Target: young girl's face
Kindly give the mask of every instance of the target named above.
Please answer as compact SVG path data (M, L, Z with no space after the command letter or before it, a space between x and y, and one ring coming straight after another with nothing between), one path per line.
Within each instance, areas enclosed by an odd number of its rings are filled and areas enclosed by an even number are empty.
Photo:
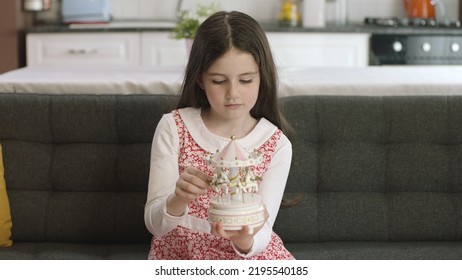
M233 48L217 59L203 75L200 84L205 91L206 95L211 106L210 113L212 117L220 119L233 120L239 119L243 120L250 117L250 111L254 106L257 101L260 83L260 78L258 66L250 53L241 51L237 49Z

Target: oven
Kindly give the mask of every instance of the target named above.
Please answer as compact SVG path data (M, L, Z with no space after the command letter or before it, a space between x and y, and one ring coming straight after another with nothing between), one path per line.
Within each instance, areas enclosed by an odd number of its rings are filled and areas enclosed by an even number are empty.
M462 65L462 29L459 21L449 22L451 21L438 22L432 19L414 19L414 20L394 18L388 19L367 18L365 22L366 26L372 26L376 32L373 31L370 39L370 65Z

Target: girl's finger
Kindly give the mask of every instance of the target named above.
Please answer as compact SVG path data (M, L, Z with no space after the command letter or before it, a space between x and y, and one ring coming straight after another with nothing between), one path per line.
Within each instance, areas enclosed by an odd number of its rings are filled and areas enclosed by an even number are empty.
M214 222L212 225L212 232L213 232L215 236L220 236L224 238L229 239L229 237L228 233L224 230L223 225L217 222Z
M198 168L191 167L187 167L186 170L188 173L197 177L206 182L210 182L212 179L212 177L197 169Z

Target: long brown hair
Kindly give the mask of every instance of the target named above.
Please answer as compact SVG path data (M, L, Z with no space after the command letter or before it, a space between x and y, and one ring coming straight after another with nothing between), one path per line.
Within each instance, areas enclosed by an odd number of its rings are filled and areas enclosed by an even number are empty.
M198 84L201 75L220 57L233 47L242 51L250 53L253 57L259 68L260 80L260 85L257 102L250 112L251 116L257 119L264 117L286 133L291 132L291 129L280 109L277 95L278 81L276 68L268 41L265 32L256 20L246 14L237 11L229 12L220 11L214 14L202 23L198 30L192 46L181 91L181 95L177 104L177 109L187 107L198 107L206 108L210 106L205 93Z

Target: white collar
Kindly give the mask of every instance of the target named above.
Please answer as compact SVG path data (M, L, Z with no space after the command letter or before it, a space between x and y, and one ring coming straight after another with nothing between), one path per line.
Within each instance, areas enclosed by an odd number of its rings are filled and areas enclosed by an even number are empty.
M230 138L220 136L213 133L207 128L202 119L201 114L201 109L199 108L188 107L188 108L179 109L180 115L190 134L199 146L208 152L215 153L217 149L220 150L224 148L229 142ZM277 127L266 119L265 118L261 118L251 132L244 137L237 140L239 144L245 148L249 152L260 147L265 142L276 132Z

